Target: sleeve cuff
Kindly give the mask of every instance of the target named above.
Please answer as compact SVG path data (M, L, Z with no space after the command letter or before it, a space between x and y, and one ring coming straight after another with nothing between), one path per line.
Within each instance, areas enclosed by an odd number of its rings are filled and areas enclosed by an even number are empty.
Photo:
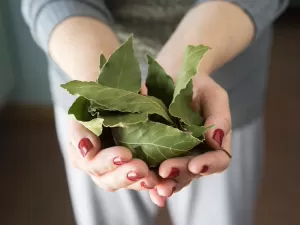
M86 3L75 1L52 1L52 2L45 4L37 14L33 28L33 32L35 36L36 41L41 48L48 53L48 43L52 32L58 24L67 19L74 16L85 16L94 18L102 21L107 24L111 23L113 19L108 11L105 6L101 7L95 7Z

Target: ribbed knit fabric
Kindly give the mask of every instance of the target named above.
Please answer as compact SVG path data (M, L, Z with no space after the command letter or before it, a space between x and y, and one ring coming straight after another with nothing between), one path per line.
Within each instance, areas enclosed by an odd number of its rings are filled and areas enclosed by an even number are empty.
M176 27L179 22L187 11L196 4L209 1L207 0L108 0L32 0L22 0L22 12L34 38L37 43L46 54L48 53L48 42L52 32L59 23L68 18L74 16L86 16L98 19L106 23L113 28L120 40L124 41L130 33L134 33L135 37L135 46L136 54L140 61L144 79L146 72L144 62L144 54L149 53L155 56ZM234 128L242 126L257 117L262 113L269 63L269 58L272 36L272 22L281 14L288 4L289 0L227 0L242 8L249 16L252 20L256 29L255 38L249 47L232 61L228 63L214 74L213 77L219 84L227 90L229 94L233 125ZM51 84L51 88L54 104L62 107L67 110L73 100L60 86L60 84L67 82L70 78L62 72L53 61L49 57L49 72Z

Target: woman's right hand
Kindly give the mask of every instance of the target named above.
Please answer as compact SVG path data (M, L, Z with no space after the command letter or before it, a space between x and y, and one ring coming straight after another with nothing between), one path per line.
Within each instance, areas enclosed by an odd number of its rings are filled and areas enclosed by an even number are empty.
M104 149L101 149L101 142L99 138L86 128L73 119L70 119L69 127L70 143L69 141L68 153L73 166L87 173L96 184L101 188L107 191L115 191L122 188L140 190L153 189L158 184L159 180L155 173L149 170L145 162L141 160L132 158L131 152L127 148L118 146Z

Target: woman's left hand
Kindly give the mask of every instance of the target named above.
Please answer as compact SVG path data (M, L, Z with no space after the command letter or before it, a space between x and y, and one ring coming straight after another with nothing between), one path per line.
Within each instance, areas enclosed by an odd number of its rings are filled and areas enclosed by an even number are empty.
M159 175L163 178L160 183L155 189L150 190L150 197L155 204L161 207L165 206L166 199L191 183L194 179L198 179L200 177L222 172L229 166L231 159L231 119L227 92L210 77L207 75L196 75L193 81L194 89L194 94L191 107L195 110L200 111L205 120L205 126L209 126L215 124L214 128L208 131L205 136L206 142L211 148L215 150L196 156L180 157L166 160L159 166Z

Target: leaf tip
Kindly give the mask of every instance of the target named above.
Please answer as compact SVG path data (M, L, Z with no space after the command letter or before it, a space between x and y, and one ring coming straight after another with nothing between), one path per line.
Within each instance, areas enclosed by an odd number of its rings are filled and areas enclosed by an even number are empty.
M207 127L206 126L206 130L208 130L214 128L216 124L213 124Z
M70 82L63 84L60 85L61 88L66 89L67 89L67 87Z
M149 64L155 61L154 58L147 53L146 56L146 57L148 64Z
M131 44L133 44L134 35L135 34L131 33L128 38L125 42L127 42Z

